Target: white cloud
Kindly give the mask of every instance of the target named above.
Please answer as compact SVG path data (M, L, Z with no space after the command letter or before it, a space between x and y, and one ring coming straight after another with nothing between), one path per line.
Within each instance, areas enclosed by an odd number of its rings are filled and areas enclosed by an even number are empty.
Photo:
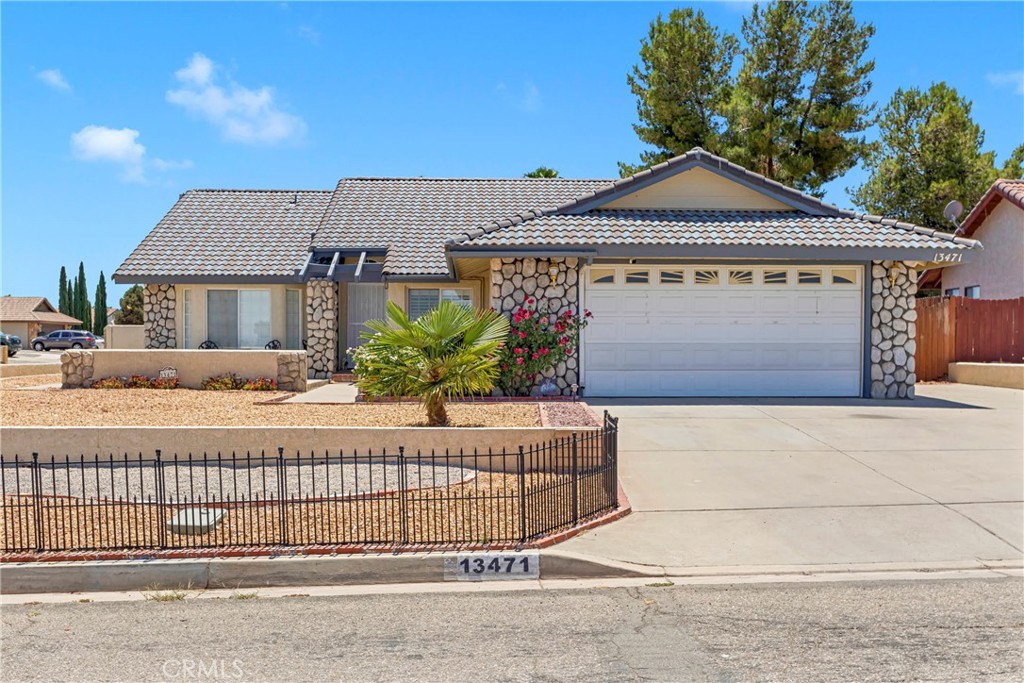
M519 109L524 112L531 113L539 111L542 106L542 100L539 88L531 81L525 81L519 91L513 92L504 82L499 82L495 89L502 98Z
M158 171L163 171L186 170L194 167L194 163L190 159L176 160L166 160L159 158L153 158L151 166Z
M36 73L37 78L55 90L65 91L71 91L71 86L59 69L47 69Z
M1024 94L1024 70L1011 71L992 73L987 73L986 78L991 84L997 87L1011 86L1017 94Z
M212 77L214 65L212 61L204 55L200 53L195 53L187 66L176 71L175 76L180 81L202 87L210 83Z
M146 148L138 140L140 132L130 128L114 129L103 126L89 125L71 135L71 146L74 156L81 161L114 163L121 166L123 172L122 179L129 182L146 182L145 169L150 168L160 172L189 169L195 165L188 159L178 161L155 158L148 162L146 156Z
M195 53L186 67L177 71L175 76L182 84L181 88L167 91L166 96L167 101L181 107L190 113L205 119L221 130L225 139L246 144L273 144L292 139L300 138L306 130L306 124L301 118L281 110L275 102L273 89L266 85L254 91L230 80L224 88L216 82L217 65L200 53Z
M143 162L145 155L145 147L138 142L139 131L130 128L116 129L93 125L89 125L71 135L71 147L76 158L85 161L120 163L124 172L124 180L139 182L144 181Z
M312 44L316 46L319 46L321 42L321 33L309 25L300 25L297 30L298 35Z

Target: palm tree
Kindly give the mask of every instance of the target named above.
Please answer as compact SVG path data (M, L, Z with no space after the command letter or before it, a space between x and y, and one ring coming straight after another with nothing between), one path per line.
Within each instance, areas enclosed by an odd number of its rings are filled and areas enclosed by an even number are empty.
M369 396L409 396L419 398L426 410L428 426L442 426L448 423L444 402L454 396L491 392L498 374L497 351L509 334L509 320L492 310L475 311L455 303L445 301L412 322L402 309L392 302L387 304L387 320L368 321L366 325L375 333L364 333L363 338L367 340L356 353L355 373L357 386Z
M524 174L523 178L556 178L560 177L558 171L545 166L539 166L534 170Z

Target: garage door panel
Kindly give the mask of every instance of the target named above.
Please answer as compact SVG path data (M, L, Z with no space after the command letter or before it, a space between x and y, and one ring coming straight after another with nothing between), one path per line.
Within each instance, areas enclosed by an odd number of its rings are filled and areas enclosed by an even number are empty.
M731 281L724 275L731 267L701 266L692 269L719 271L723 275L717 284L697 285L692 271L684 280L663 284L656 278L644 285L587 285L586 305L595 315L586 331L583 350L584 382L588 395L657 396L852 396L860 394L862 309L861 285L798 284L791 266L788 284L763 284L763 267L740 267L753 270L753 285L748 278ZM616 281L623 284L622 266Z

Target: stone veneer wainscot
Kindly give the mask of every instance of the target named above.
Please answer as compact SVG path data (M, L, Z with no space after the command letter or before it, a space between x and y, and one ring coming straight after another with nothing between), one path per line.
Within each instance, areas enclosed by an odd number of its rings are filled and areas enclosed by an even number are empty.
M313 278L306 284L307 318L307 351L309 362L309 378L329 378L335 371L339 330L338 311L338 283L324 278Z
M870 369L871 383L870 394L872 398L914 398L916 375L916 322L915 297L917 290L917 271L904 262L887 260L872 262L870 299L871 313L870 349Z
M174 284L151 284L145 286L143 295L144 303L144 347L151 349L171 349L176 348L176 333L175 322L176 296Z
M508 317L531 297L540 305L545 304L550 313L561 314L567 310L580 314L579 261L576 257L556 258L494 258L490 260L491 282L491 305L497 311ZM547 370L542 376L554 379L562 395L571 395L571 385L579 382L578 349L574 349L574 354L554 368ZM552 279L552 268L557 272Z

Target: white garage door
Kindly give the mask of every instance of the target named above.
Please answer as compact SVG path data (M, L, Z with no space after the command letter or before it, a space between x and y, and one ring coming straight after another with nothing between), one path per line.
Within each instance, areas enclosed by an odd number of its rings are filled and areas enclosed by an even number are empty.
M585 393L591 396L857 396L861 394L862 268L851 266L593 266L584 275L585 305L594 315L584 334L583 365Z

